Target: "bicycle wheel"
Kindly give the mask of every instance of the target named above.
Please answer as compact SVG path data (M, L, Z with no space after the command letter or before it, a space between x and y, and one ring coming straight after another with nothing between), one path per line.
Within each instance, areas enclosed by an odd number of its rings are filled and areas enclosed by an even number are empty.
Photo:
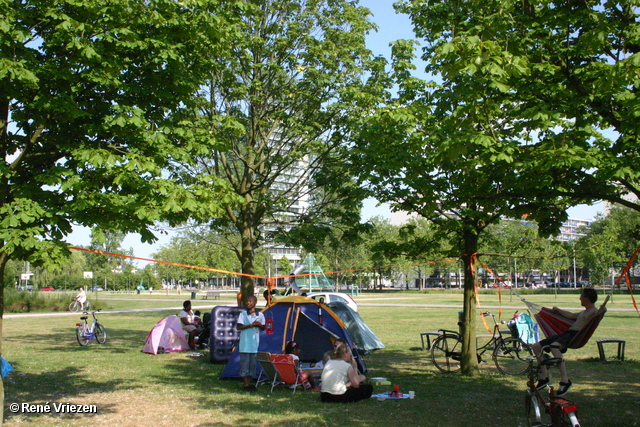
M543 426L542 419L543 411L537 396L528 390L526 394L525 401L525 411L527 418L527 425L531 427Z
M448 334L442 334L433 343L431 349L431 356L433 364L442 372L447 373L455 372L459 371L461 367L460 363L462 348L462 342L460 336Z
M95 325L94 332L94 336L96 340L99 344L103 344L105 343L107 338L107 334L105 329L101 324L97 323Z
M534 356L530 346L518 338L508 337L497 343L493 353L493 359L496 366L500 372L506 375L522 375L527 373L529 365L529 358Z
M85 311L89 311L92 307L91 303L88 300L84 302L83 309Z
M78 312L80 308L80 305L78 301L72 301L69 306L69 311L74 312Z
M82 346L86 346L89 342L89 339L85 337L85 328L82 326L78 326L76 329L76 335L78 343Z

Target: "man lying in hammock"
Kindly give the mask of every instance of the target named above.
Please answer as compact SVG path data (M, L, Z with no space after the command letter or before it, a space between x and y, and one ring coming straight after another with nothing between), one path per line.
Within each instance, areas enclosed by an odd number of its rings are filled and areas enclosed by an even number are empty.
M597 292L591 288L584 288L580 296L581 305L586 309L578 313L573 313L553 307L551 311L569 319L576 320L569 328L569 329L557 335L554 335L533 344L532 349L539 361L541 359L541 355L545 347L549 346L554 357L562 358L562 353L566 352L567 346L571 340L589 321L597 312L595 305L597 298ZM555 396L561 396L567 394L572 385L568 377L564 360L558 365L562 380ZM549 382L547 366L542 366L538 383L536 388L541 389L548 386Z

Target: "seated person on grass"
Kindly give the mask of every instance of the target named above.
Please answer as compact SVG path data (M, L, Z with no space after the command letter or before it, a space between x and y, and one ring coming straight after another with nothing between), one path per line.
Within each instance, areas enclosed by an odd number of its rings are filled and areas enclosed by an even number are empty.
M347 343L345 339L341 338L337 338L334 342L333 345L333 349L328 351L324 353L323 358L323 364L325 364L331 359L333 354L337 347L341 344L347 345Z
M321 376L322 385L321 394L321 402L355 402L370 398L373 392L373 386L370 384L364 384L366 377L358 373L350 348L346 345L340 344L336 349L331 360L326 363Z
M188 332L189 336L188 343L191 349L195 349L195 337L202 332L202 328L195 323L195 316L191 308L191 301L187 300L183 302L183 310L179 313L179 317L181 321L183 330Z

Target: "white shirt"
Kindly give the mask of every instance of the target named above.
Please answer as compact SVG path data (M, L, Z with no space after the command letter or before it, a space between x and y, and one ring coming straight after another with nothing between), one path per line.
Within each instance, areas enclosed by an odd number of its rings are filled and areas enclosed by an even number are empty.
M346 384L349 380L348 373L350 367L351 369L351 364L345 361L337 359L330 359L324 366L321 378L322 382L322 390L320 391L336 395L343 395L347 390Z
M188 326L193 326L194 321L192 311L187 312L187 311L183 309L179 314L180 319L185 318L187 319L187 324L186 326L183 322L182 325L183 329Z
M83 303L87 300L86 295L83 288L82 288L76 297L79 302Z
M252 328L248 328L241 331L240 330L239 352L244 353L254 353L258 352L260 328L256 327ZM256 312L256 314L250 314L246 311L240 312L237 323L243 325L250 325L257 319L263 326L265 323L265 319L262 312Z

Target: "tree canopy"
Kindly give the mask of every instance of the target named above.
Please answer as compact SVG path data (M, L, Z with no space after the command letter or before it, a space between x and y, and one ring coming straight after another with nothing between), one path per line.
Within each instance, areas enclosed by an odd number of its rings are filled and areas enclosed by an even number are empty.
M601 15L588 13L600 7L596 4L483 2L408 1L397 4L397 10L410 15L418 39L425 42L421 56L427 63L426 72L434 76L434 81L426 82L412 76L413 42L401 41L395 42L391 77L396 87L380 98L387 106L360 115L360 142L355 146L353 161L360 168L363 182L373 190L379 201L390 201L395 209L418 213L436 224L441 236L452 240L453 250L465 260L465 353L463 357L463 372L476 373L473 333L475 323L474 274L471 259L478 250L478 235L502 217L519 218L524 215L537 222L542 235L557 234L569 205L601 199L601 194L621 195L623 182L610 179L630 167L626 160L617 160L614 168L612 152L601 149L635 138L635 125L618 124L616 131L623 135L614 144L599 130L614 127L613 116L629 111L618 103L607 101L607 106L621 111L613 115L597 110L598 103L617 96L633 97L633 56L622 52L618 35L601 39L590 34L590 43L581 33L591 31L594 25L614 33L627 31L626 23L617 28ZM609 69L605 51L596 52L606 41L619 56L615 67ZM606 83L614 69L624 72L620 79ZM636 172L628 172L626 182L634 182Z
M514 2L496 0L485 2L408 1L398 5L400 10L410 15L418 38L426 42L423 59L430 61L426 71L440 74L445 81L460 75L471 77L467 90L477 93L486 114L494 115L506 124L514 136L531 148L528 173L546 175L549 186L563 195L571 196L576 203L602 199L639 210L640 173L637 167L640 123L640 105L638 101L640 53L638 1L536 1ZM501 95L498 104L491 104L486 91ZM509 156L509 152L497 153L486 152L486 155Z
M104 230L141 233L143 241L154 241L152 228L156 220L180 222L203 211L216 212L227 198L223 191L212 194L199 183L186 186L169 178L171 161L187 161L196 141L190 138L191 124L175 121L176 111L187 106L190 96L200 86L203 67L209 68L209 56L203 55L203 45L213 55L227 48L240 2L193 0L183 2L132 0L88 0L76 1L26 0L0 2L0 147L3 157L0 167L0 277L4 277L4 269L9 259L28 260L35 265L57 262L69 255L64 239L75 223L94 228L98 235ZM0 316L2 312L2 293L0 289Z
M193 2L193 8L170 1L149 2L141 1L116 2L106 1L61 2L38 1L34 2L3 3L0 31L0 138L4 162L0 166L0 219L1 261L10 257L29 258L35 263L53 259L66 246L62 241L74 223L114 230L140 233L144 241L155 240L150 228L156 220L181 221L195 210L194 198L204 205L204 192L198 193L198 186L186 188L169 180L162 172L172 159L187 159L186 142L178 146L170 136L186 132L188 127L173 120L172 116L200 84L199 71L208 61L195 54L204 43L213 49L226 43L225 14L217 8L218 2ZM211 198L206 208L216 211L219 201Z
M341 164L344 157L342 141L349 137L344 120L353 110L352 105L366 88L364 79L372 57L365 45L365 35L375 27L368 19L368 10L346 0L300 2L294 0L250 1L252 7L244 13L235 38L230 41L231 53L213 58L217 63L207 74L208 83L200 93L199 102L185 118L199 124L202 138L214 138L224 145L211 151L196 153L197 165L184 167L185 176L204 182L224 182L238 198L226 206L224 219L211 214L210 226L218 230L235 229L241 241L235 250L242 267L242 291L245 296L253 293L254 251L275 232L287 232L296 222L321 218L320 211L343 200L340 212L358 217L361 193L357 186L350 185Z
M417 38L425 42L422 58L427 62L426 70L440 81L426 85L411 76L406 42L396 43L395 77L399 88L396 102L376 115L371 129L386 136L387 141L400 140L409 145L409 155L398 154L402 147L398 145L391 159L373 158L387 166L366 178L386 200L394 200L398 208L418 212L462 236L464 257L470 257L477 248L477 234L502 215L518 219L523 213L538 221L541 234L555 234L562 219L567 218L563 211L569 205L603 199L640 209L640 205L623 197L631 193L638 197L638 115L638 31L637 2L548 2L466 1L454 2L436 0L399 2L396 9L411 16ZM465 325L473 332L473 296L468 294L474 271L466 270L465 275ZM474 342L465 330L463 368L466 373L475 373ZM375 151L365 147L367 158ZM423 161L415 161L421 150Z
M582 261L590 271L590 278L592 282L598 282L603 284L608 280L618 276L628 261L630 257L640 245L640 213L628 207L614 207L605 217L601 217L590 226L585 235L578 243L576 249Z

